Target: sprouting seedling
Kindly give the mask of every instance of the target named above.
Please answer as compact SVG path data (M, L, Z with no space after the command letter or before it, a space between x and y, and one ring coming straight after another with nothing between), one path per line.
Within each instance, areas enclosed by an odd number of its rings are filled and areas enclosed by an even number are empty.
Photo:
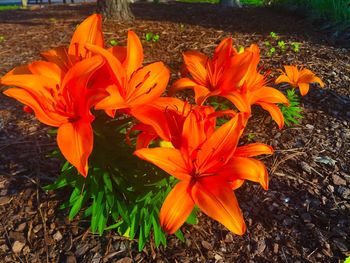
M278 45L282 52L283 51L284 52L286 48L286 45L284 41L278 41Z
M249 142L253 141L254 137L255 139L255 134L253 133L248 133L247 138L247 139Z
M146 41L148 41L148 42L152 40L154 34L151 32L147 32L145 36Z
M180 31L184 31L185 27L185 25L184 24L180 24Z
M0 43L4 41L5 39L5 37L4 36L0 36Z
M145 36L146 41L151 42L149 41L157 42L159 40L160 36L157 34L155 34L151 32L147 32Z
M295 53L299 52L300 48L300 43L293 42L292 44L291 42L291 46L293 50Z
M271 31L270 33L270 37L275 40L278 40L279 38L279 37L275 32Z
M117 40L113 39L112 38L109 42L111 46L117 46L119 44Z
M152 42L157 42L159 39L160 37L157 33L156 35L154 35L152 40L154 41Z
M271 44L269 41L265 41L264 44L267 48L268 47L272 45Z
M277 50L273 47L271 47L267 54L267 56L271 57L276 51Z

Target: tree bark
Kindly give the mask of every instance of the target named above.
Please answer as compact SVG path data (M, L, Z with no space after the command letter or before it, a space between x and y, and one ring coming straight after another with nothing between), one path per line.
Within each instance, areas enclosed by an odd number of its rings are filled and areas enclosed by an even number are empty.
M26 0L22 0L22 6L23 8L27 8L28 1Z
M99 12L103 15L104 18L115 20L124 20L122 21L128 20L132 20L134 17L131 12L129 6L129 0L97 0L97 4Z
M240 7L238 8L242 7L241 2L240 4L240 0L220 0L220 2L221 6L226 7Z

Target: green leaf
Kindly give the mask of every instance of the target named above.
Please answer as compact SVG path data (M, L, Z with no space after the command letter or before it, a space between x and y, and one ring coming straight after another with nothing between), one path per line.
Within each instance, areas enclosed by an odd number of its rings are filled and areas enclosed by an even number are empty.
M153 42L157 42L159 40L160 36L157 34L153 36Z
M154 34L151 32L147 32L149 33L146 33L145 37L146 41L151 41L153 37Z
M138 248L139 253L144 247L146 242L144 232L143 227L141 224L139 231L138 247Z
M105 185L110 192L114 191L113 190L112 182L110 176L108 172L104 172L103 175L103 180L105 184Z
M111 46L117 46L118 45L118 41L114 39L111 39L110 42L109 42Z
M125 222L127 222L127 224L130 224L130 221L127 210L128 211L127 207L124 202L117 199L116 198L117 208L119 213Z
M118 222L105 228L105 231L111 230L119 227L123 222L122 220Z
M86 218L92 215L92 205L90 205L86 210L85 208L84 214L83 212L82 218Z
M137 229L139 225L139 216L140 218L139 206L137 205L135 205L130 215L131 222L130 227L130 234L129 234L131 239L134 239Z
M103 203L104 193L103 191L99 191L97 197L96 197L93 198L92 211L91 226L91 230L94 234L95 233L98 227L100 219L101 214L102 216L103 207L104 209Z
M180 241L185 242L185 239L181 230L179 229L174 233L175 235Z
M56 180L54 183L43 187L43 189L47 191L51 190L55 190L66 186L69 185L69 180L67 178L67 174L65 173L61 173L61 174Z
M99 218L98 227L98 231L100 236L102 236L103 233L105 229L108 218L108 216L105 206L103 210L103 204L102 206L102 210Z
M188 217L186 221L186 223L193 225L198 224L198 218L197 220L196 210L198 209L194 208Z
M69 220L72 220L77 214L80 210L82 206L86 193L86 191L84 191L77 199L74 203L69 213Z
M165 236L160 226L159 221L154 214L153 212L151 218L152 222L154 235L155 243L156 247L159 247L160 243L163 243L165 239Z

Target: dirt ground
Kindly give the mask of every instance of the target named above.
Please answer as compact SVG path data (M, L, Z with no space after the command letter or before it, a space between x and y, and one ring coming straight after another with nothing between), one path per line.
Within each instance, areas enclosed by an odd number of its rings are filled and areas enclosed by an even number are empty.
M265 113L257 111L246 133L255 134L252 140L270 144L277 150L273 156L263 159L270 171L270 189L264 192L259 185L248 183L237 191L237 197L244 214L248 230L244 236L236 236L208 217L200 215L200 223L195 226L184 225L182 229L187 241L182 243L173 237L168 236L168 246L156 250L149 245L139 254L136 243L111 233L101 237L91 234L86 221L67 221L67 211L57 209L69 192L63 191L45 193L41 187L53 181L59 170L59 161L45 157L55 146L55 140L46 134L48 128L41 125L30 115L22 112L22 105L0 94L0 262L180 262L338 262L350 255L350 56L349 43L332 41L327 32L321 30L309 21L284 11L264 8L245 8L237 10L223 10L211 5L170 3L154 5L148 4L135 4L131 7L137 20L127 23L105 22L103 26L107 44L112 38L125 44L127 29L133 29L143 40L146 63L161 60L172 70L172 81L177 77L177 72L182 62L181 51L195 49L211 54L217 43L224 37L232 35L237 47L258 43L262 50L262 67L275 69L287 64L304 65L318 74L326 84L324 89L313 88L302 100L304 110L301 124L279 130ZM93 5L58 5L29 11L20 10L0 12L0 36L4 36L0 43L0 76L14 67L38 59L40 52L59 45L68 44L75 26L95 10ZM264 42L268 40L270 31L276 32L285 43L300 42L300 52L294 52L289 49L285 52L278 51L269 58ZM159 42L146 42L144 36L149 31L160 35Z

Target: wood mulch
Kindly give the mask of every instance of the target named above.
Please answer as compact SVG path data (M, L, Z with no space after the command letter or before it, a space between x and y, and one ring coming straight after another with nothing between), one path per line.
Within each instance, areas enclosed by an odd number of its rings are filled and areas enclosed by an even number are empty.
M88 222L75 220L71 222L67 220L67 211L57 209L67 196L66 190L45 193L41 187L53 181L59 170L59 161L45 157L47 153L55 147L55 140L46 134L49 128L41 125L30 115L23 113L22 106L0 94L0 262L218 262L338 262L350 254L350 50L340 46L334 46L325 32L319 30L308 21L287 12L264 8L245 8L237 10L223 10L213 5L172 3L168 4L135 4L131 6L136 18L135 22L123 23L106 21L103 26L107 44L112 39L125 44L127 29L133 29L143 40L146 64L160 59L172 70L172 80L176 79L178 70L182 62L181 52L192 48L210 54L223 37L233 36L236 47L258 43L262 50L262 67L276 69L285 64L299 64L310 68L326 82L324 90L313 88L308 96L301 98L304 109L302 123L279 131L266 114L257 110L243 140L264 142L272 145L277 151L273 156L264 159L270 171L270 190L264 191L257 184L247 183L236 193L246 221L248 230L243 236L237 236L206 216L200 215L200 223L194 226L184 225L182 229L187 241L182 243L173 237L168 236L168 246L157 249L148 246L139 254L136 242L109 233L102 237L91 234L88 229ZM33 10L0 11L0 76L16 66L39 59L39 52L61 45L68 44L76 25L95 10L93 5L57 5ZM285 43L300 42L300 52L278 50L271 57L267 56L268 49L265 45L271 31L276 32ZM159 42L146 42L144 36L149 31L160 35Z

